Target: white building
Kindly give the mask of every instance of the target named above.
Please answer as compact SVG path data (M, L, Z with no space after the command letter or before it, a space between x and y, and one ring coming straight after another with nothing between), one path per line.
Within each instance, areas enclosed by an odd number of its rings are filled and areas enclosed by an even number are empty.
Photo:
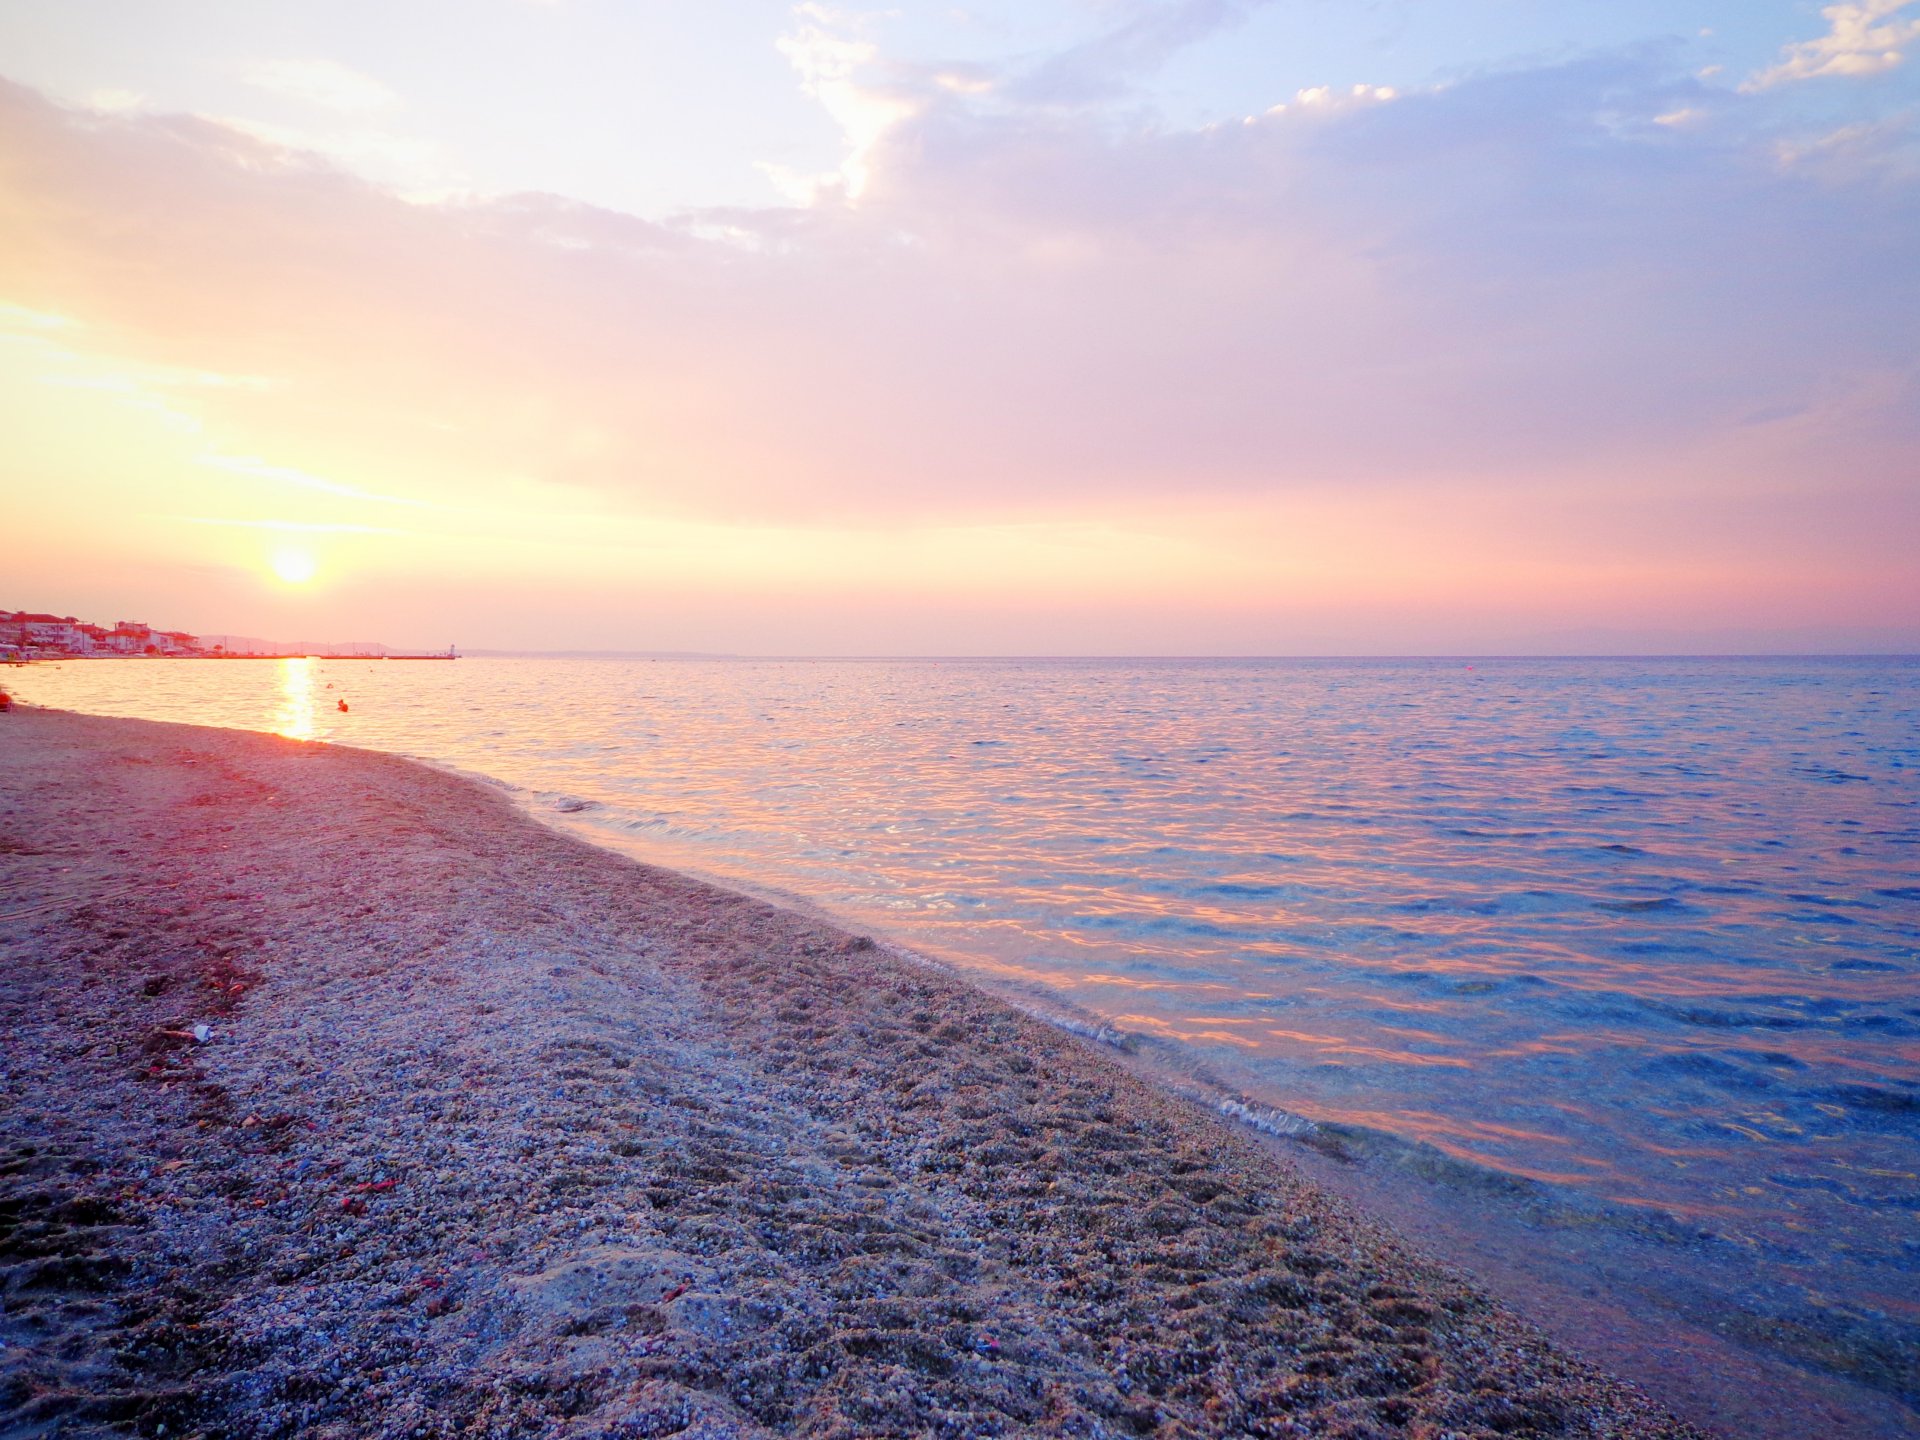
M0 631L4 631L6 641L19 647L54 651L67 654L85 654L91 652L92 644L76 617L61 617L35 612L17 612L0 624Z

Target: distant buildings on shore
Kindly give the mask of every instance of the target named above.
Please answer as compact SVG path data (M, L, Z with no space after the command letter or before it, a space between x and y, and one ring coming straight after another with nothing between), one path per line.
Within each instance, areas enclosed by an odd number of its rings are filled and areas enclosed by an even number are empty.
M198 638L185 632L156 630L145 622L118 620L111 629L70 616L63 617L45 613L0 610L0 659L34 659L103 656L199 656L220 653L220 647L203 649Z
M455 648L426 655L402 655L380 643L281 642L241 636L196 636L187 632L159 630L144 622L119 620L111 629L70 616L0 609L0 662L115 657L226 658L308 656L342 658L456 659Z

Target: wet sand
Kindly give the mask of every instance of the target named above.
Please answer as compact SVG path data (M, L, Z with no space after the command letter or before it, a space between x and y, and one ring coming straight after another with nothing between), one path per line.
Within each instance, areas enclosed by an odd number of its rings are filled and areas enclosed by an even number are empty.
M1244 1133L962 981L804 916L633 862L539 827L491 788L378 754L223 731L18 709L0 722L0 1434L453 1435L1695 1436L1632 1388L1569 1357L1474 1286L1426 1261Z

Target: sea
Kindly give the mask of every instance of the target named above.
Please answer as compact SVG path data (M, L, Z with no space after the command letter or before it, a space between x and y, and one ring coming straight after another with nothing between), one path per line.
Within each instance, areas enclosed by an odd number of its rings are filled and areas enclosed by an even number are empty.
M1503 1217L1454 1255L1532 1273L1558 1297L1562 1330L1583 1311L1694 1336L1694 1365L1759 1354L1865 1400L1826 1433L1907 1434L1920 1400L1920 657L1241 660L853 660L483 657L456 660L76 661L6 672L20 699L92 712L250 728L416 756L500 782L539 817L635 855L816 911L948 964L1290 1146L1323 1172L1362 1175L1442 1239L1471 1213Z

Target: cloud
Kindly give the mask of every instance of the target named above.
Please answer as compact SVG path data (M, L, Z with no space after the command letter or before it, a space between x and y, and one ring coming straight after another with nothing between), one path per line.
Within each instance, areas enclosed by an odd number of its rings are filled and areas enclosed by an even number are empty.
M1904 47L1920 37L1920 17L1894 18L1917 0L1845 0L1821 10L1830 27L1824 36L1784 46L1780 63L1752 75L1740 88L1750 93L1785 83L1832 76L1855 77L1884 72L1904 63Z
M1095 38L1045 58L1009 87L1013 97L1031 103L1083 105L1110 100L1125 93L1137 81L1153 73L1179 51L1241 23L1265 0L1133 0L1122 8L1126 18Z
M1267 113L1271 115L1281 114L1291 107L1309 107L1329 109L1374 103L1387 103L1398 97L1395 88L1358 83L1346 91L1338 91L1326 85L1298 90L1291 102L1283 102L1272 107Z
M841 130L848 153L837 171L829 175L801 175L786 167L764 164L760 167L790 199L810 205L831 187L849 200L857 200L869 181L871 152L888 130L912 116L918 107L910 97L862 82L862 75L879 57L877 45L858 33L867 19L807 2L794 8L796 28L778 40L777 46L799 77L803 91L821 104Z
M243 76L250 85L285 97L345 114L362 114L390 108L399 100L392 90L372 77L330 60L320 58L266 60L250 65Z
M262 142L262 154L282 153L301 164L308 155L403 188L408 193L438 193L457 188L465 181L438 141L399 133L381 126L400 105L400 97L378 80L329 59L311 58L257 61L242 72L248 84L311 109L292 123L234 114L206 115L212 123Z
M431 140L357 127L324 133L263 122L244 117L220 115L204 117L216 125L262 142L266 153L282 155L295 164L299 156L309 154L357 172L408 177L411 181L441 179L446 175L447 163L443 147Z
M172 517L184 523L199 526L293 533L405 536L417 533L393 528L347 523L300 522L280 520L193 516Z
M1366 494L1421 495L1471 517L1495 494L1614 496L1622 528L1647 494L1684 495L1701 534L1739 502L1779 516L1842 473L1884 507L1910 477L1920 403L1910 337L1920 325L1920 194L1908 179L1802 178L1821 158L1778 166L1770 100L1727 98L1711 127L1654 123L1709 99L1700 82L1644 56L1613 56L1462 81L1445 89L1305 104L1211 131L1120 131L1092 115L948 93L887 124L870 143L859 204L710 212L661 225L544 195L413 203L324 163L199 118L66 111L18 87L0 88L0 243L10 260L2 301L79 320L99 346L185 370L267 377L272 385L195 393L216 454L272 457L264 480L345 476L353 491L461 504L463 496L529 479L585 509L791 525L985 524L1181 505L1322 507ZM825 84L869 62L821 43L805 59Z
M197 463L211 468L275 483L352 499L416 507L421 503L407 498L375 493L309 473L295 467L273 464L255 456L237 456L207 450L197 457Z
M32 331L57 330L71 328L74 323L70 317L37 311L9 303L0 302L0 332L17 328Z
M91 90L86 98L89 105L96 109L111 112L134 110L145 104L147 97L143 93L123 88L110 87Z
M1780 166L1826 183L1855 184L1877 178L1908 187L1920 180L1920 150L1915 147L1915 128L1912 115L1903 115L1880 121L1857 121L1809 136L1796 135L1776 141L1773 151Z

